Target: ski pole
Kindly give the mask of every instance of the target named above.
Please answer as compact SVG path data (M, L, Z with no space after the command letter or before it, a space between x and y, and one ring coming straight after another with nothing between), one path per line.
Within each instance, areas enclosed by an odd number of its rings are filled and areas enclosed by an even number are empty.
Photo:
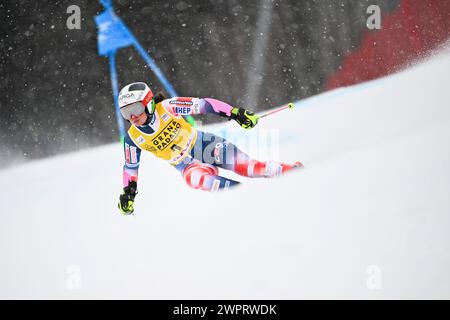
M287 109L292 109L294 108L294 104L291 102L284 106L283 106L259 116L259 118L262 118L270 115L281 111Z

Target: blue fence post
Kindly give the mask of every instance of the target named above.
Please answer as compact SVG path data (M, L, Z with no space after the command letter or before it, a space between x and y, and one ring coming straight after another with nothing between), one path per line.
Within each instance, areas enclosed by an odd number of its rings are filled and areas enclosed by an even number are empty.
M134 42L135 47L145 61L150 67L151 69L158 78L168 93L173 97L178 95L174 88L173 87L163 74L159 68L154 61L147 52L140 44L135 38L135 44Z
M142 46L129 29L122 23L122 27L126 33L133 42L134 46L138 52L157 77L167 92L173 97L178 96L177 92L175 90L171 84L164 75L153 59L148 53ZM189 123L195 127L195 122L192 116L187 116L186 119Z
M176 91L164 75L153 59L141 45L125 24L114 12L112 0L99 0L105 10L94 18L98 29L98 49L99 55L107 56L109 60L109 66L115 106L116 119L119 131L121 143L125 136L125 130L123 120L120 114L120 110L118 104L118 83L115 59L117 51L121 48L133 45L140 55L151 69L167 92L172 96L177 96ZM189 115L186 120L195 127L195 120Z

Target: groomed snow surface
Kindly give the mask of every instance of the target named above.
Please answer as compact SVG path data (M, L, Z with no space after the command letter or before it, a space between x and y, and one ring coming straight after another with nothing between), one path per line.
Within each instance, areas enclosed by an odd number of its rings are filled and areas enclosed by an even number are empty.
M176 171L164 162L148 154L143 154L135 216L120 216L116 203L121 190L122 149L118 143L80 152L34 162L0 171L2 207L0 229L0 298L55 298L68 299L89 298L209 299L398 298L450 298L450 89L449 84L450 56L447 51L432 60L390 77L362 85L323 94L297 103L295 110L282 112L262 120L254 131L246 132L231 122L222 127L230 132L229 136L252 139L270 133L280 142L269 149L282 161L302 160L306 168L277 179L244 180L245 185L225 193L211 194L189 189Z

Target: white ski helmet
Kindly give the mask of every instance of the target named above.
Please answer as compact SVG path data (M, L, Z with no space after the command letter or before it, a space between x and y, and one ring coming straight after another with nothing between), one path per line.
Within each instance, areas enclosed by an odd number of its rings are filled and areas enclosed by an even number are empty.
M142 82L134 82L123 87L120 92L118 97L118 101L121 114L126 120L130 119L131 115L139 115L143 112L147 112L150 116L154 113L155 105L153 98L153 92L146 83ZM151 109L148 108L149 103L151 103Z

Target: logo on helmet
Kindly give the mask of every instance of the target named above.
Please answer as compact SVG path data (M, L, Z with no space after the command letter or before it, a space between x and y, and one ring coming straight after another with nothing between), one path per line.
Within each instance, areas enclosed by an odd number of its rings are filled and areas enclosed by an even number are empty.
M124 94L119 97L119 101L123 101L125 99L135 98L135 97L134 93L127 93L125 94Z

